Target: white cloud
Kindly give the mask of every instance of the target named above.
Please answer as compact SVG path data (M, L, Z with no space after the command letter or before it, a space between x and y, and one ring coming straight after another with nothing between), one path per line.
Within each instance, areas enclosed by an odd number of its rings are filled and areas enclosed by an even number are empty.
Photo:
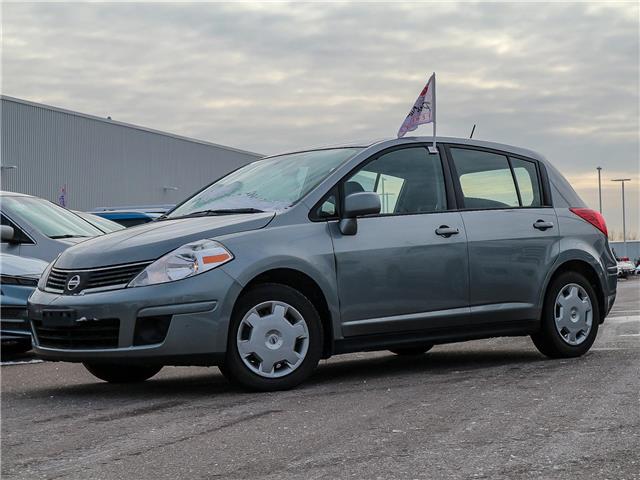
M3 93L265 153L361 138L392 137L432 70L438 73L439 133L465 137L477 122L476 137L525 146L546 154L563 172L578 177L601 163L605 170L619 171L638 179L639 83L638 4L406 3L255 3L135 4L121 3L4 3L3 8Z

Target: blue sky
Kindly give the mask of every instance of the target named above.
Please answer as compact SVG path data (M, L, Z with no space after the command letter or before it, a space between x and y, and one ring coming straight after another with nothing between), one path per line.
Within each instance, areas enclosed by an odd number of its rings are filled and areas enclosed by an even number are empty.
M637 3L568 3L540 4L472 3L195 3L191 4L71 3L2 3L2 93L264 153L272 153L308 146L393 136L432 71L437 71L438 133L467 137L474 123L478 124L474 137L532 148L552 159L590 205L597 208L597 166L602 165L604 214L612 231L621 231L620 187L609 180L621 176L633 178L627 189L628 232L639 234L639 11ZM430 125L415 132L430 134Z

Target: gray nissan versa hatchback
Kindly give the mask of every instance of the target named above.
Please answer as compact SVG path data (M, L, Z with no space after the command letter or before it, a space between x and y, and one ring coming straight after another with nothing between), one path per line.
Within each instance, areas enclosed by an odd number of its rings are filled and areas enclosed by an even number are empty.
M576 357L588 351L616 296L616 262L609 247L604 219L585 205L562 175L541 155L525 149L473 140L438 138L438 154L429 153L430 138L413 137L357 146L311 150L270 157L251 163L214 182L154 222L83 242L64 251L46 270L28 304L36 354L48 360L82 362L95 377L111 382L135 382L150 378L165 365L217 365L228 379L253 390L289 389L309 377L321 358L346 352L387 349L399 355L420 355L436 344L499 336L530 335L536 347L548 357Z

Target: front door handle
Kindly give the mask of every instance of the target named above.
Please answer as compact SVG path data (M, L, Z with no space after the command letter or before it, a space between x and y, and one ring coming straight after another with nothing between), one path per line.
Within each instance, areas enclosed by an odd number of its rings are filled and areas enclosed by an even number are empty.
M441 225L440 227L435 230L435 233L446 238L459 233L459 231L457 228L453 228L446 225Z
M533 225L534 228L544 231L553 227L555 225L551 222L545 221L538 219Z

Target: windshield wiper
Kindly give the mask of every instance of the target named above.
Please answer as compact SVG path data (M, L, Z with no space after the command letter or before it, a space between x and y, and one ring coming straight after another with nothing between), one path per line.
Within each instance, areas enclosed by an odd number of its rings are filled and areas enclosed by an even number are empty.
M228 209L218 209L202 210L179 216L173 217L168 216L163 218L163 220L169 219L175 219L195 217L206 216L229 215L238 214L242 214L263 213L264 210L253 208L232 208Z
M48 238L55 239L74 238L87 238L87 236L85 235L77 235L69 234L65 234L63 235L59 235L51 236Z

